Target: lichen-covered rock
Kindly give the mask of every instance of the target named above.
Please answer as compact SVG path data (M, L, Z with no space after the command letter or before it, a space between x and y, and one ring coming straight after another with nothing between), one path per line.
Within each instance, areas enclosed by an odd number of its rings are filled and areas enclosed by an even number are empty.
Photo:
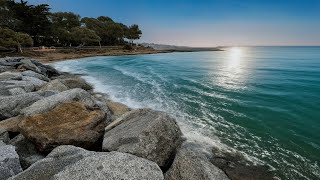
M112 179L121 179L144 180L163 180L164 178L161 170L157 164L151 161L128 154L124 153L116 152L111 152L104 155L98 154L86 157L76 163L65 168L59 173L55 175L53 179L58 180L81 179L93 179L97 180Z
M74 88L80 88L86 90L90 90L94 88L83 79L79 77L74 77L72 78L68 78L60 79L61 82L69 88L71 89Z
M34 163L44 158L45 158L45 156L37 151L35 145L24 137L22 134L19 134L19 135L9 141L9 144L15 146L17 154L18 153L21 165L23 169L25 169L32 165Z
M7 119L6 119L2 121L0 121L0 129L5 129L6 131L13 132L19 132L18 129L18 125L22 119L21 117L17 116L18 117L14 117Z
M19 115L23 108L25 108L29 106L42 98L39 94L35 93L26 93L24 94L12 96L6 96L0 97L0 116L2 116L2 119L0 119L1 120L5 119Z
M39 114L35 114L31 116L26 117L19 123L19 127L20 131L26 138L35 143L39 151L50 151L55 147L61 145L74 145L85 148L90 148L95 145L103 135L105 125L104 121L105 115L104 111L87 108L84 103L76 102L68 102L59 105L53 109L45 113Z
M196 148L191 144L184 143L177 153L173 163L170 169L166 172L165 177L166 180L222 180L227 180L229 179L225 173L220 169L211 163L204 153L200 150Z
M257 180L255 179L264 180L272 180L276 179L273 174L273 173L267 165L260 164L254 163L248 160L244 155L237 151L233 150L222 150L216 147L214 147L212 151L213 153L213 157L211 160L212 163L224 171L228 176L231 180Z
M43 75L30 70L26 70L28 71L24 71L21 73L24 77L25 76L33 77L44 81L49 81L51 80L47 77Z
M15 148L15 147L11 145L7 145L0 141L0 179L7 179L21 172L22 170L19 160L18 154L16 153Z
M95 105L95 101L91 95L86 91L82 89L76 88L78 89L73 89L62 92L42 99L34 103L30 106L26 108L21 111L25 116L28 116L33 114L42 113L48 111L52 109L58 105L65 102L75 101L79 101L90 107L92 107Z
M103 145L103 150L108 151L116 151L129 153L134 155L148 159L157 163L161 167L167 167L173 159L175 153L181 142L181 138L182 134L175 120L164 112L154 111L150 109L138 109L127 113L120 118L122 118L118 125L112 129L107 131L104 136Z
M41 91L49 91L60 92L68 90L69 88L62 83L57 79L55 80L53 80L44 85L40 90Z

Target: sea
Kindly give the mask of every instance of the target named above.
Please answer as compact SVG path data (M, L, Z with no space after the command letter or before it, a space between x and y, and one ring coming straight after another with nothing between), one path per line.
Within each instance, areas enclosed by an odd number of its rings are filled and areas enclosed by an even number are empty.
M320 51L320 47L228 47L222 51L165 53L159 54L98 57L92 57L65 61L52 64L56 68L62 71L80 74L89 82L94 85L96 91L108 94L111 100L123 103L132 108L142 108L146 107L166 112L176 118L186 137L208 143L217 142L240 151L252 158L268 164L272 168L279 179L313 179L320 179Z

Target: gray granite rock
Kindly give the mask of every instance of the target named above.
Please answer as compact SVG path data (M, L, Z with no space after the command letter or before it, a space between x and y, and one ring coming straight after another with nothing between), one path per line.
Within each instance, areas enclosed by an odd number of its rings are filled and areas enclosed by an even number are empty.
M10 89L17 88L21 88L23 89L27 92L32 92L36 90L36 86L28 81L16 80L8 80L4 81L1 81L0 84L2 84L1 90L2 89L4 89L8 91Z
M33 77L44 81L49 81L51 80L47 77L43 75L30 70L26 70L28 71L24 71L21 73L24 77L25 76Z
M182 134L179 127L174 119L165 113L164 112L154 111L150 109L140 109L136 110L133 110L121 117L122 119L120 123L112 129L105 132L103 143L103 151L116 151L129 153L135 155L139 157L145 158L155 162L161 167L167 167L173 159L177 148L181 145L182 137L181 139Z
M14 180L43 180L52 179L53 176L63 170L66 166L71 165L84 158L93 154L95 154L95 152L88 151L78 147L67 145L63 145L65 146L60 146L56 148L49 154L44 159L40 160L33 164L27 169L12 178Z
M5 129L0 128L0 141L3 141L4 143L8 143L10 140L8 131Z
M79 77L73 77L71 78L66 78L60 79L61 82L69 88L71 89L74 88L80 88L86 90L90 90L94 88L83 79Z
M24 94L12 96L8 96L0 97L0 114L3 118L1 120L19 115L23 108L25 108L29 106L42 98L39 94L35 93L26 93Z
M20 112L26 116L28 116L33 114L42 113L50 110L62 103L72 101L79 101L90 107L92 107L95 105L95 101L91 95L86 91L82 89L76 88L77 89L73 89L62 92L42 99L32 104L31 106L27 107Z
M23 76L22 79L22 81L27 81L27 82L32 84L34 85L36 89L40 88L47 83L47 82L34 77L27 76Z
M8 143L16 147L16 152L18 153L20 160L21 165L23 169L25 169L32 165L34 163L44 158L45 158L45 156L37 151L35 145L24 137L22 134L20 134L8 142Z
M15 68L8 66L4 66L0 65L0 73L12 70L16 69Z
M22 64L18 66L18 69L22 69L31 70L37 73L42 73L41 69L40 69L29 59L24 59L20 60L20 64L21 62Z
M170 169L166 172L165 177L166 180L222 180L227 180L229 179L225 173L220 169L211 163L208 157L199 149L192 144L184 143L178 152Z
M4 72L0 73L0 81L5 80L21 80L22 78L22 77L21 73L16 72L12 72L6 71L8 72Z
M8 91L9 91L11 95L18 95L26 93L26 92L23 88L19 87L15 87L17 88L8 89Z
M48 77L51 78L51 77L60 75L60 72L58 71L54 68L49 65L45 65L41 63L34 60L32 60L30 61L34 64L41 70L42 74L44 74Z
M7 179L21 172L22 170L19 160L18 154L16 153L15 148L15 147L11 145L7 145L0 141L0 179Z
M219 147L215 147L212 149L213 157L211 158L211 162L216 166L223 170L228 176L231 180L257 180L255 179L264 180L272 180L276 179L270 167L261 163L253 162L246 158L243 154L238 151L230 149L227 150L218 148Z
M163 177L162 172L156 163L128 154L117 152L98 152L88 151L78 147L67 145L56 147L46 158L33 163L29 168L12 178L14 180L25 180L30 179L34 180L55 179L128 179L151 179L149 180L157 179L161 180Z
M39 91L49 91L60 92L68 90L69 88L62 83L57 79L53 80L44 85Z
M98 154L86 157L74 164L67 167L59 173L55 175L53 179L58 180L81 179L93 179L97 180L112 179L143 180L160 180L164 179L163 175L161 170L157 164L151 161L131 155L126 153L115 152L111 152L104 155Z
M3 87L3 89L23 88L26 92L31 92L36 90L40 88L46 84L48 82L39 79L37 78L26 76L22 76L21 80L10 80L2 81L2 83L5 83Z

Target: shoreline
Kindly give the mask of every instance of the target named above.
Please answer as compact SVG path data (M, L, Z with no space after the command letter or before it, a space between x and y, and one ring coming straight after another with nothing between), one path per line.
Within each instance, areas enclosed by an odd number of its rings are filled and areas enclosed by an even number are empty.
M42 63L52 63L69 60L76 59L91 57L102 56L123 56L132 55L155 54L165 53L186 52L190 52L213 51L224 51L221 49L216 48L210 49L199 49L191 50L193 49L179 50L156 50L151 48L139 47L134 50L125 50L121 47L107 47L109 48L83 49L74 49L76 48L68 49L58 49L54 51L49 52L33 51L29 49L24 50L23 54L18 53L8 54L4 53L0 54L0 56L7 57L28 57L36 60Z
M97 92L92 85L78 75L58 71L54 68L26 58L7 58L7 60L0 59L0 67L6 67L0 73L0 83L3 83L0 99L0 129L6 127L5 132L9 136L5 139L8 145L0 147L0 154L2 147L13 146L17 149L17 155L21 162L28 161L27 165L23 164L23 169L18 171L13 179L28 177L32 174L37 177L37 171L49 157L62 151L74 151L74 147L64 145L74 145L81 148L87 153L86 149L97 154L108 153L113 150L122 153L128 153L140 157L142 161L149 160L157 170L147 172L159 174L156 179L198 179L203 176L225 179L238 179L240 171L245 178L272 179L272 174L266 165L256 165L251 162L241 153L231 149L227 150L218 146L214 147L196 142L190 142L183 136L175 119L162 112L149 109L132 109L124 104L110 100L108 94ZM92 120L94 124L83 126L89 128L95 127L86 133L86 128L79 131L74 131L73 121L63 126L59 124L71 119L66 117L76 117L76 123L82 123L78 112L84 113L88 112L96 114ZM58 133L54 130L58 128L59 134L66 134L64 138L58 141L45 131L37 135L37 131L43 127L50 128L53 134ZM22 141L34 149L31 154L27 154L17 142ZM35 98L32 103L22 104L22 102L26 102L30 95ZM90 137L92 143L80 140L84 135ZM17 103L19 109L14 111L6 108L16 108L9 103ZM179 171L179 167L195 172L193 173ZM96 132L100 136L93 139L91 130ZM37 127L38 117L41 117L42 125ZM55 175L63 173L62 169L56 169ZM31 162L26 159L31 157L38 156ZM122 171L124 167L118 169L108 169L112 171ZM160 149L147 147L158 146L162 144ZM124 138L130 138L128 142L120 140ZM77 138L71 141L64 141L73 137ZM61 166L63 162L57 161L57 166ZM97 163L99 161L91 161L88 165ZM143 132L149 132L151 139ZM208 172L203 172L203 169L212 169ZM128 146L127 142L133 143L132 146ZM182 175L187 178L182 178L176 175ZM131 132L129 137L127 137L128 132ZM12 100L18 97L18 101ZM60 129L66 126L66 130ZM141 140L144 144L138 144ZM40 174L45 176L52 177L49 175ZM19 166L16 161L15 167ZM67 112L62 109L69 109ZM101 120L95 122L97 118ZM17 136L17 132L22 133ZM60 139L60 135L55 138ZM119 144L122 149L118 149ZM116 177L121 177L121 173ZM72 163L65 168L73 165ZM55 116L59 117L53 120ZM30 121L34 123L25 123ZM94 172L98 173L96 168Z

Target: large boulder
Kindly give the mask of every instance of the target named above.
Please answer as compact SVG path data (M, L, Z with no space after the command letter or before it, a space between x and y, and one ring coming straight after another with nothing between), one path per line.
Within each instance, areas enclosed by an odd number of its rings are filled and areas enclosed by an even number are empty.
M156 163L128 154L117 152L98 152L88 151L78 147L64 145L56 148L45 158L35 163L21 173L11 178L14 180L23 180L30 179L34 180L53 179L126 179L151 179L149 180L158 179L160 180L164 178L161 171Z
M181 142L181 138L182 134L179 127L174 119L165 113L164 112L154 111L150 109L139 109L127 113L121 117L121 118L118 122L119 125L110 130L110 127L104 136L103 145L103 151L116 151L129 153L134 155L148 159L157 163L161 167L167 167L173 159L176 149L180 146Z
M261 164L262 163L254 163L249 160L241 153L237 151L230 149L223 149L216 147L215 146L212 150L213 154L213 158L211 160L212 163L224 171L228 176L231 180L258 180L256 179L263 180L272 180L276 179L274 175L269 166Z
M69 88L62 83L57 79L56 79L54 80L53 80L49 82L40 89L40 91L49 91L60 92L68 90Z
M51 77L60 75L60 72L59 72L54 68L49 65L45 65L34 60L31 60L33 64L34 64L41 70L42 74L44 74L49 77L51 78Z
M47 77L43 75L30 70L26 70L28 71L24 71L21 73L24 77L25 76L33 77L44 81L49 81L51 80Z
M105 115L104 111L87 108L85 104L78 102L68 102L57 106L53 109L45 113L32 115L24 118L19 124L19 128L21 133L28 139L35 143L39 151L50 151L55 147L61 145L74 145L85 148L90 148L97 144L99 140L103 135L105 125L104 121Z
M26 93L24 94L12 96L6 96L0 97L0 120L6 119L12 117L19 115L23 108L30 106L30 105L39 100L42 98L39 94L35 93Z
M83 79L79 77L72 77L70 78L66 78L60 79L61 82L69 88L71 89L74 88L80 88L86 90L90 90L94 88Z
M15 147L11 145L7 145L0 141L0 179L7 179L21 172L22 170L19 160L19 157L15 150Z
M17 175L12 178L14 180L43 180L50 179L56 174L63 170L66 166L73 164L82 159L90 155L95 154L95 152L87 151L81 148L68 145L63 145L65 146L60 146L56 148L49 154L43 159L38 161L30 166L29 168Z
M65 102L75 101L79 101L90 107L92 107L95 105L95 101L91 95L86 91L82 89L76 88L78 89L73 89L62 92L42 99L34 103L30 106L26 108L21 111L25 116L29 116L29 115L41 113L48 111L52 109L58 105Z
M0 129L5 129L6 131L13 132L19 132L18 128L18 124L21 122L22 118L19 116L15 117L14 117L7 119L6 119L2 121L0 121Z
M19 134L19 135L10 140L9 143L10 144L16 147L16 152L18 153L21 165L23 169L25 169L32 165L34 163L44 158L45 158L45 156L37 151L35 145L24 137L22 134Z
M21 80L10 80L10 79L5 81L1 81L0 84L2 84L2 88L0 89L7 89L20 88L27 92L31 92L36 90L40 88L48 82L41 80L37 78L26 76L22 76Z
M166 180L200 180L198 179L205 180L227 180L229 179L225 173L220 169L211 163L209 159L204 152L193 144L184 143L178 152L170 169L166 172L165 177Z
M116 152L111 152L104 155L98 154L86 157L74 164L67 167L59 173L55 175L53 179L58 180L81 179L93 179L97 180L112 179L125 179L148 180L163 180L164 178L161 170L157 164L151 161L128 154L124 153Z

